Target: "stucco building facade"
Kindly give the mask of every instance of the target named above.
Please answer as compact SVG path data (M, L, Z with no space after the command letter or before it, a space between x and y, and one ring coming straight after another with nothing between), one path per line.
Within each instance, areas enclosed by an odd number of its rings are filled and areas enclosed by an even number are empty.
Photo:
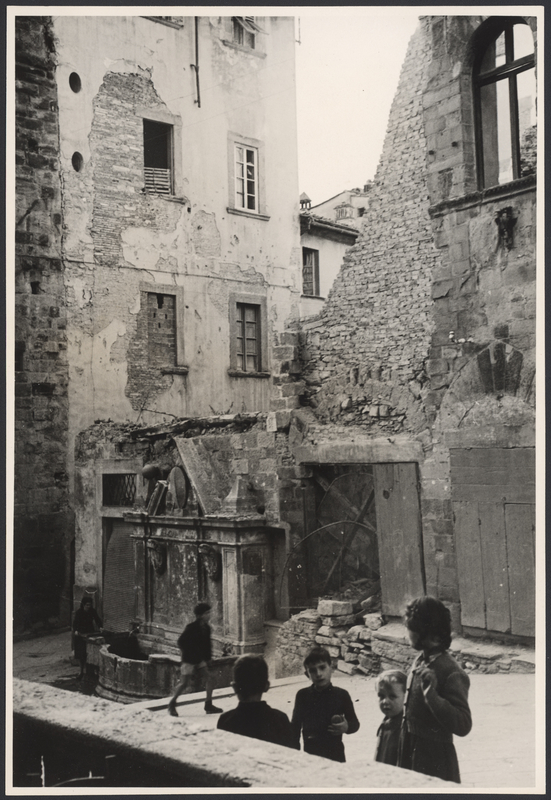
M182 417L269 410L271 347L275 334L298 314L301 286L298 210L293 18L62 16L16 18L17 168L18 215L16 272L17 425L15 554L18 622L27 627L46 618L68 620L75 589L102 585L101 520L81 512L90 496L95 510L101 507L103 474L112 474L110 493L141 493L143 463L119 459L111 470L107 453L83 480L75 479L74 438L97 420L130 421L148 425Z

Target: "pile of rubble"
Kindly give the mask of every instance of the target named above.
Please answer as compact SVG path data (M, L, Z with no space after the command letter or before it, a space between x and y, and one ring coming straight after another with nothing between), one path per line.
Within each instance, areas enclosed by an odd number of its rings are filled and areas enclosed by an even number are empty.
M351 600L319 599L317 609L306 609L281 626L276 644L281 670L277 677L285 677L303 673L303 658L314 645L324 646L331 655L333 668L349 674L377 675L382 670L392 668L408 670L417 654L411 647L403 622L392 621L387 624L379 612L381 596L375 595L359 603ZM533 673L535 669L535 652L527 645L453 636L450 652L467 672L492 673Z

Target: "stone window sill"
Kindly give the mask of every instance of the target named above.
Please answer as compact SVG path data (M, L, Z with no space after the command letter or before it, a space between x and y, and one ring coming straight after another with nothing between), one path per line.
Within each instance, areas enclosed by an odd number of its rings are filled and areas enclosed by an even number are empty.
M246 211L232 207L227 207L227 211L228 213L249 218L262 220L267 221L270 219L270 216L258 213Z
M481 204L485 204L493 202L497 199L511 197L536 188L536 175L531 175L507 183L490 187L455 198L443 201L434 205L429 208L429 213L431 217L437 217L450 210L461 210Z
M221 39L222 43L226 46L236 50L262 59L266 58L266 54L258 51L254 49L240 45L225 39Z
M302 298L320 300L324 301L325 297L318 295L304 294L304 293L300 295Z
M271 372L245 372L240 370L232 369L228 369L228 374L230 377L243 378L248 378L265 379L271 376Z
M189 367L184 365L179 366L169 366L160 368L163 375L171 374L182 375L187 375L189 371Z

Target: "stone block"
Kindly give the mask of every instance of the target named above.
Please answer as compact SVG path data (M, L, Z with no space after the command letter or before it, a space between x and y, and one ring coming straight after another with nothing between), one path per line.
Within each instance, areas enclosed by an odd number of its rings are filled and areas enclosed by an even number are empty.
M354 674L356 670L356 665L342 660L337 661L337 669L342 672L349 674Z
M348 631L345 638L348 642L352 642L360 639L361 634L365 629L365 625L353 625Z
M377 613L368 613L363 616L365 626L372 631L375 631L379 629L383 626L383 620L381 615Z
M353 614L353 604L348 601L338 601L334 600L324 599L318 602L318 607L317 611L320 616L343 616Z
M328 617L322 617L322 624L331 627L340 627L353 625L356 621L356 618L354 614L348 616Z

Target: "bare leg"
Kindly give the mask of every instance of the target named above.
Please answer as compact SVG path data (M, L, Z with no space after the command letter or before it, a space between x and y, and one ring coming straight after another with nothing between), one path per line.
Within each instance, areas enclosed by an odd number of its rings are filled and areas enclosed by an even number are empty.
M176 702L179 696L184 693L188 686L190 681L190 675L186 675L176 688L174 694L169 703L168 708L168 713L172 716L178 716L176 709Z
M210 714L221 713L222 709L217 707L213 705L212 700L213 691L214 687L214 682L210 671L208 671L205 680L206 697L205 706L205 711Z

